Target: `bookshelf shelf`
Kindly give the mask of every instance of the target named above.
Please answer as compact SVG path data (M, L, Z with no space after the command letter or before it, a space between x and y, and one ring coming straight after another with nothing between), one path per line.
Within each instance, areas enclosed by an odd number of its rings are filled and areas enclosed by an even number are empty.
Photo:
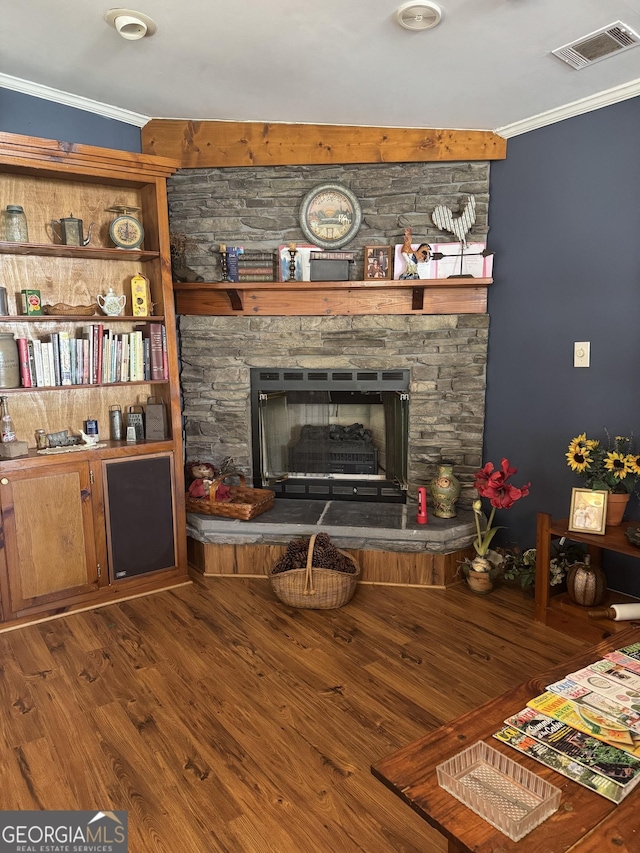
M122 315L115 316L99 315L46 315L20 315L0 316L0 325L5 323L13 325L24 322L31 323L54 323L58 325L63 322L88 324L99 322L104 324L116 322L135 323L153 322L164 323L165 319L163 315L142 316Z
M77 259L90 260L88 259L126 262L137 261L146 262L158 259L160 253L156 251L133 250L93 246L81 247L53 244L4 242L0 243L0 254Z

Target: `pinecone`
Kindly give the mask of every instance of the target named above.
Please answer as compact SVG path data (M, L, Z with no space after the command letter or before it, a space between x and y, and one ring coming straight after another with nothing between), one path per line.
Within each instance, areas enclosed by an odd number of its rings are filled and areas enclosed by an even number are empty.
M331 543L330 538L326 533L321 533L316 536L312 563L313 567L333 570L344 573L355 574L356 570L355 564L347 555L343 554ZM304 569L306 565L310 538L291 540L285 553L274 565L270 573L275 574L296 569Z

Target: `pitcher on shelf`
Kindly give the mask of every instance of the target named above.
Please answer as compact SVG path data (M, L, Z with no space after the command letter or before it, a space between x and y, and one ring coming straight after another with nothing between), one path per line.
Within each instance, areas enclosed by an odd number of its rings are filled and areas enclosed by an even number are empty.
M117 316L122 314L126 303L126 298L125 294L118 296L114 290L110 287L106 295L98 294L97 297L97 301L100 307L107 316Z

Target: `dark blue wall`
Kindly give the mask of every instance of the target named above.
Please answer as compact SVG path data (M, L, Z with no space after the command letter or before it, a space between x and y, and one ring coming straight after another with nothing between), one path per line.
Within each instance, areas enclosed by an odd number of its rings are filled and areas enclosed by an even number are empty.
M140 128L115 120L102 117L90 112L65 106L0 87L0 131L70 142L136 152L141 152L141 141Z
M498 464L504 455L520 470L513 482L531 481L531 495L500 515L502 542L513 540L526 547L535 545L535 512L546 511L559 518L568 516L572 488L584 485L565 463L568 441L585 430L590 438L605 438L604 426L614 435L636 433L636 451L640 448L640 158L640 98L636 98L509 139L506 160L491 165L489 247L495 250L494 283L489 289L490 321L485 459ZM640 564L610 556L607 567L610 585L640 595ZM591 368L573 368L573 342L591 341ZM625 517L638 519L640 509L634 497Z

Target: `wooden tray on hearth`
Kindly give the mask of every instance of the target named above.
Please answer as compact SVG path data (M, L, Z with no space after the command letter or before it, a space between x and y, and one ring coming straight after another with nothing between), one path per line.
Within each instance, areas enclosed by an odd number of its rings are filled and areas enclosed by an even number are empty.
M196 498L186 495L186 512L215 515L247 521L272 508L274 504L275 494L272 490L247 487L244 475L239 472L230 472L216 478L211 484L209 496L201 498ZM238 477L239 485L228 485L231 495L229 500L221 501L215 499L217 488L224 480L233 476Z

